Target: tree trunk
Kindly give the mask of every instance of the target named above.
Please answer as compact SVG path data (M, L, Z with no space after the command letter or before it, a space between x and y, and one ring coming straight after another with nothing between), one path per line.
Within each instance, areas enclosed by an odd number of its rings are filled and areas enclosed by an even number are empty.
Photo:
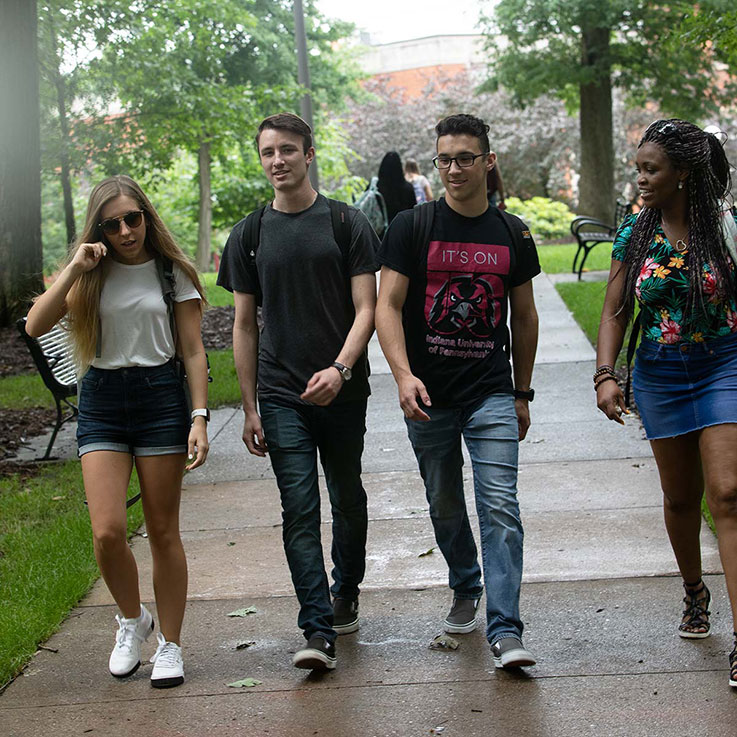
M201 142L198 154L199 182L199 215L198 242L196 260L197 269L201 272L206 272L210 270L211 241L211 221L212 217L211 196L211 169L210 146L209 142Z
M610 28L588 28L584 27L582 34L582 63L584 67L592 67L593 81L580 86L580 116L581 160L578 213L595 217L612 224L615 205L611 73L609 57Z
M0 326L7 326L26 312L32 295L43 290L41 226L40 123L37 42L37 3L26 0L4 0L0 4L0 101L0 181L0 306Z
M53 9L49 13L49 24L53 57L56 67L53 74L57 97L57 103L59 118L60 140L60 168L67 239L67 244L71 244L75 239L76 226L75 222L70 173L68 146L69 146L69 128L66 107L66 88L64 79L59 68L61 61L58 54L57 38L53 18Z

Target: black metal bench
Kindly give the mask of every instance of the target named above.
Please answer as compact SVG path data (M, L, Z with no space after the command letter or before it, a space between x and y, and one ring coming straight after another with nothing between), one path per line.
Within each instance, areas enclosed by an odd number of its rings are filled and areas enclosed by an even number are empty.
M48 460L58 432L64 424L78 415L78 408L68 399L77 395L76 365L74 361L70 333L57 324L50 332L36 339L28 335L25 329L26 317L17 320L16 325L32 356L43 381L54 397L57 409L57 420L42 460ZM62 402L70 411L65 417Z
M575 217L570 226L572 233L577 240L578 246L572 265L572 272L578 274L579 281L588 255L596 245L603 243L612 243L617 229L619 225L626 215L630 214L632 210L631 204L617 200L615 208L615 224L611 225L597 219L586 216Z

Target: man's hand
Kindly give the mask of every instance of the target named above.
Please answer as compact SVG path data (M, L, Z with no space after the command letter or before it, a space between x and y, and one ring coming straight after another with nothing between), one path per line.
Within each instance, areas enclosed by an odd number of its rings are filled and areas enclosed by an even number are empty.
M518 423L518 437L520 441L524 440L530 426L530 416L528 400L522 399L515 399L515 411L517 415Z
M265 441L260 417L256 411L245 413L244 427L242 438L247 447L249 452L255 456L264 457L268 451L268 448Z
M343 384L343 379L338 369L332 366L315 373L308 382L305 390L301 395L301 399L319 406L327 406L333 401L341 389Z
M419 421L430 421L429 415L421 409L418 403L418 399L427 407L431 406L431 401L423 382L413 375L398 381L399 404L408 419Z

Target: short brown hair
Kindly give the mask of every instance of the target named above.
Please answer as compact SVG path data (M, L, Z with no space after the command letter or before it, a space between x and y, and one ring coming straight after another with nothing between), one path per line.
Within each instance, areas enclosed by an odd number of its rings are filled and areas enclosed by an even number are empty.
M312 145L312 131L309 125L301 118L293 113L283 112L267 117L260 124L255 138L258 149L260 136L263 130L267 129L284 130L294 133L302 137L303 141L303 150L305 154Z

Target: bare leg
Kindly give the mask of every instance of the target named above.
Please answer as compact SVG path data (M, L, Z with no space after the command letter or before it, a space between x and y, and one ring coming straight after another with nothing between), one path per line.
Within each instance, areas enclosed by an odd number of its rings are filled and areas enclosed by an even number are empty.
M94 552L101 573L124 618L137 618L140 614L140 598L136 563L127 541L127 526L125 501L132 468L132 459L129 454L111 451L93 451L83 455L81 461L83 476L93 535Z
M185 454L137 457L136 464L142 491L142 499L147 531L152 553L153 565L153 582L160 628L167 641L180 644L181 627L186 603L187 585L187 565L179 529L179 511Z
M707 501L716 527L719 551L732 611L733 629L737 629L737 452L737 424L724 424L707 428L701 432L700 445L706 488Z
M699 452L698 432L672 438L653 440L651 444L658 468L664 497L664 510L665 524L680 572L685 582L690 583L698 582L701 577L701 556L699 539L701 520L700 505L704 487Z

